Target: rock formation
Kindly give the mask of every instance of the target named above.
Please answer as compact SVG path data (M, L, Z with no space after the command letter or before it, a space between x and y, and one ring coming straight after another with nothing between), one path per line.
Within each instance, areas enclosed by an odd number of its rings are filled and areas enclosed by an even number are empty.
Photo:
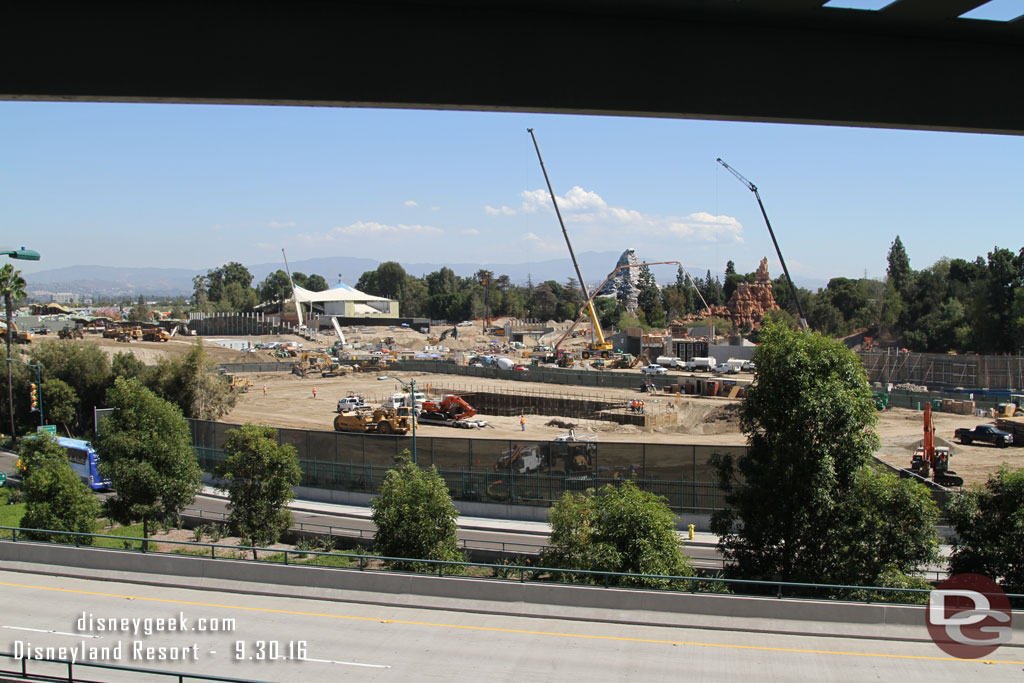
M766 312L779 309L773 297L771 280L767 268L767 259L763 257L756 272L754 284L740 283L730 298L726 306L730 320L739 330L758 327Z
M638 304L640 268L629 268L617 272L613 278L597 292L596 296L615 297L630 311L635 310ZM631 248L623 252L616 264L616 268L625 265L636 265L640 263L635 254L635 250Z

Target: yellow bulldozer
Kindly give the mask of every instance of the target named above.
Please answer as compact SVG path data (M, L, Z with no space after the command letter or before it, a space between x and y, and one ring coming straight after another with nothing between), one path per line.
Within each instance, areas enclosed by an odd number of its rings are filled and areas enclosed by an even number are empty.
M241 393L247 393L255 384L250 380L231 373L224 374L224 376L230 387L233 391L237 391Z
M382 408L378 408L371 410L358 410L339 413L334 419L334 429L338 431L404 435L412 428L412 424L415 419L411 412L411 407L400 407L394 410Z
M606 367L610 369L629 369L641 364L649 364L647 357L642 354L639 356L634 356L630 354L618 354L608 362Z
M302 377L305 377L314 372L320 372L322 376L335 376L339 374L340 366L331 356L323 352L311 351L304 351L299 354L299 362L293 367L293 371Z
M81 328L75 327L65 327L58 331L58 337L61 339L84 339L84 334Z

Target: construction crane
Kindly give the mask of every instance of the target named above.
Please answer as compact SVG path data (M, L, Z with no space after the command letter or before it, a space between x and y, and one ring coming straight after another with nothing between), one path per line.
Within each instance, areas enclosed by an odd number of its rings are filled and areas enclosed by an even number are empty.
M528 132L531 136L558 220L560 224L584 297L587 312L591 319L594 339L588 345L583 357L588 359L592 352L599 354L601 358L609 358L614 345L605 339L593 302L593 298L588 291L580 268L573 249L550 182L533 129L529 127Z
M809 327L802 310L795 286L790 275L766 212L762 201L759 194L757 186L750 181L720 158L716 158L718 162L731 173L751 191L755 195L778 256L791 290L791 293L798 311L799 319L802 329L807 330Z
M673 264L682 267L681 262L675 261L665 261L659 262L628 264L616 267L597 288L595 288L582 307L578 317L553 346L556 356L562 343L572 332L582 319L583 315L587 314L591 311L595 310L593 306L593 300L597 295L612 279L619 271L647 266L658 265L666 265ZM588 358L588 355L583 355L584 359ZM698 290L698 295L703 299Z

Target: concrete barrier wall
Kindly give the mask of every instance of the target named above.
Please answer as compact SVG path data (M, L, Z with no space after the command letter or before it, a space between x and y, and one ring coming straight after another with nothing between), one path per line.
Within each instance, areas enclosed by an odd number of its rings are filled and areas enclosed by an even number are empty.
M924 606L846 603L842 602L678 593L447 577L312 567L275 565L231 560L70 547L28 542L0 541L0 569L8 563L33 563L104 572L124 571L146 574L156 583L159 574L169 583L180 577L203 580L225 580L249 582L253 593L276 593L279 586L342 590L397 596L423 596L487 601L498 604L503 613L515 613L517 603L568 608L589 608L765 619L829 622L841 624L924 626ZM1015 620L1015 628L1024 630L1024 614Z

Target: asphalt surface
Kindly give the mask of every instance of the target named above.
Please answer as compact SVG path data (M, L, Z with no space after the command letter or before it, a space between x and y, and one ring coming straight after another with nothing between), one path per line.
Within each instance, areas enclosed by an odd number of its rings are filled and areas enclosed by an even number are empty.
M279 682L352 680L369 681L543 681L565 679L587 681L849 681L892 680L935 683L970 680L1019 681L1023 664L1020 647L1007 646L993 653L987 662L950 659L929 641L889 639L887 627L878 625L877 635L858 638L776 633L770 620L763 620L761 632L614 623L593 618L509 616L433 607L404 607L346 602L320 598L279 597L221 592L209 589L160 587L117 582L0 571L0 648L9 652L35 647L78 647L81 658L123 665ZM97 629L97 619L130 620L118 631ZM140 681L138 675L103 674L88 677L112 681ZM144 620L167 619L162 629L152 620L152 634L135 633L147 624ZM0 663L7 670L21 664L7 660ZM167 630L172 619L186 630ZM30 672L45 665L28 661ZM160 656L174 656L176 661L159 661Z

